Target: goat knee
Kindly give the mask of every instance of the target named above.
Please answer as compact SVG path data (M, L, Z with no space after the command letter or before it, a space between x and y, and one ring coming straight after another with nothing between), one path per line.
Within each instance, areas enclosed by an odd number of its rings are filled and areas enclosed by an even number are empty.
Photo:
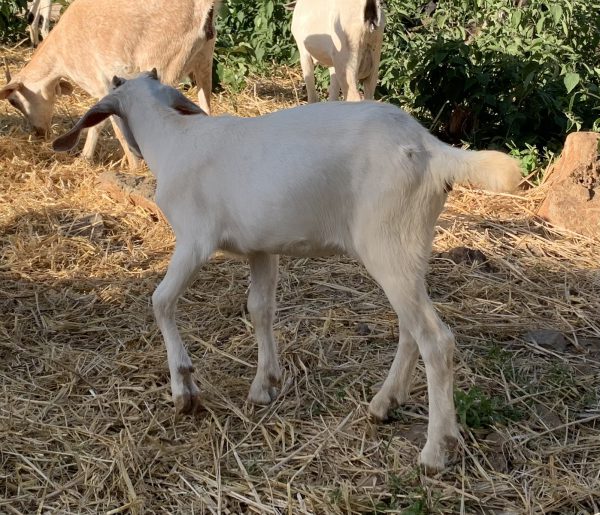
M153 311L156 319L159 321L172 317L173 317L175 309L175 303L169 300L160 290L158 287L152 295L152 301Z
M453 358L455 346L455 338L451 331L443 325L426 338L421 338L416 341L427 342L426 344L422 344L419 349L425 365L430 364L435 367L442 367L449 370L453 365Z

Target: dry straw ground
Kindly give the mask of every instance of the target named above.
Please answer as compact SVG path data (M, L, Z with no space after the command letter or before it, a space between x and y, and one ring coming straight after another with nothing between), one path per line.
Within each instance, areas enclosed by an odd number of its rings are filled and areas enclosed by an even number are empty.
M244 402L256 365L256 348L245 304L249 270L244 262L219 257L206 267L182 300L179 322L197 369L196 377L209 399L206 413L197 419L175 417L170 399L165 350L151 313L150 294L164 273L174 242L168 226L141 209L114 202L94 186L100 171L119 168L119 149L112 138L101 139L98 163L86 164L71 155L55 155L47 142L30 140L17 113L3 102L0 106L0 513L395 513L526 513L589 514L600 511L600 306L599 243L544 226L532 215L541 193L497 196L460 189L452 194L439 225L428 281L438 311L457 335L456 384L462 413L473 427L463 426L465 445L450 468L432 479L422 476L415 464L427 422L426 385L422 365L417 370L410 402L398 410L390 424L374 425L367 418L367 403L386 374L396 348L396 319L381 289L350 259L282 259L276 326L285 373L283 392L273 405L256 410ZM240 94L214 96L215 111L254 115L295 104L300 81L296 70L282 70L279 77L254 81ZM54 134L71 125L90 101L80 93L59 103ZM440 253L457 246L479 249L490 259L488 263L455 262ZM523 336L529 329L557 329L566 336L562 344L547 337L534 344ZM27 50L1 48L14 72L28 56Z

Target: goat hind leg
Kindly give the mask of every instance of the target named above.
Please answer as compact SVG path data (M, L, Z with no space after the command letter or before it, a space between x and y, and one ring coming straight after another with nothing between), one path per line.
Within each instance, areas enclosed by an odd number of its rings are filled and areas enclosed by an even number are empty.
M453 391L453 365L454 337L447 327L439 319L427 295L423 279L413 280L406 277L406 268L395 267L385 263L384 259L376 263L364 262L368 270L383 288L399 318L400 327L409 332L417 346L425 364L428 388L429 406L429 419L426 443L420 455L420 461L427 472L433 472L443 469L446 463L446 450L456 445L459 435L454 406ZM405 346L409 351L399 377L386 379L389 384L408 385L408 376L413 368L415 359L414 346L406 340ZM375 404L370 407L371 412L376 416L383 411L381 404L385 398L375 396L373 400ZM392 374L398 371L393 365L398 365L401 357L397 354L390 372ZM390 252L386 254L402 261L402 252ZM394 391L393 387L387 387L382 396Z
M330 81L328 101L338 101L340 92L340 87L336 72L334 67L329 67L330 77Z
M446 464L447 451L456 446L459 439L459 433L455 412L453 392L453 357L455 345L454 336L437 315L423 285L421 293L421 300L418 312L413 314L409 323L411 333L417 342L419 350L425 364L428 388L429 406L429 423L426 443L420 454L420 462L427 472L436 472L444 468Z
M314 71L314 62L312 57L305 49L299 48L300 52L300 61L307 92L307 97L308 103L314 103L318 102L318 97L315 84Z
M419 353L417 344L410 332L399 326L399 341L396 354L388 374L379 392L374 396L369 405L369 413L375 420L382 421L387 419L390 411L403 403L408 398L410 383Z
M258 344L258 363L257 372L250 389L248 397L249 402L260 405L267 404L274 400L277 394L277 387L281 379L281 372L278 360L277 350L272 328L275 309L275 295L277 279L278 256L262 253L257 253L249 257L251 276L251 282L248 300L248 307L254 327Z

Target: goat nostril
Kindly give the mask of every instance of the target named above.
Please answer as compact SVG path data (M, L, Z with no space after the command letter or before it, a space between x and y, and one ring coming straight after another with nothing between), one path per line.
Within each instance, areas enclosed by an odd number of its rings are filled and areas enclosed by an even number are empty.
M33 132L36 137L45 138L47 134L47 130L43 128L37 127L33 127Z

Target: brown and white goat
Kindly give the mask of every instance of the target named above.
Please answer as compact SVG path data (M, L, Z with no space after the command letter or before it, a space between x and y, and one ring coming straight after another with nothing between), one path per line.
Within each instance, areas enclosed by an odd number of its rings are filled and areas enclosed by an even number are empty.
M78 85L93 97L100 98L109 92L111 78L116 74L128 77L135 75L141 70L156 67L163 82L173 85L183 76L192 73L198 86L199 103L205 112L209 112L212 81L212 63L216 32L213 18L221 0L171 0L164 2L140 0L75 0L66 10L56 25L34 53L29 63L6 85L0 89L0 99L6 99L24 115L37 134L46 134L50 129L53 109L57 95L72 92L69 81ZM89 129L82 156L91 160L101 128L96 126ZM130 167L136 168L140 162L129 150L120 131L113 122L115 132L126 154Z
M318 101L314 78L314 67L315 63L328 67L330 72L329 100L338 100L340 89L346 100L354 101L362 99L357 86L359 81L363 83L365 99L372 99L376 87L385 20L380 0L296 0L292 22L292 32L299 49L302 70L307 89L308 103Z

